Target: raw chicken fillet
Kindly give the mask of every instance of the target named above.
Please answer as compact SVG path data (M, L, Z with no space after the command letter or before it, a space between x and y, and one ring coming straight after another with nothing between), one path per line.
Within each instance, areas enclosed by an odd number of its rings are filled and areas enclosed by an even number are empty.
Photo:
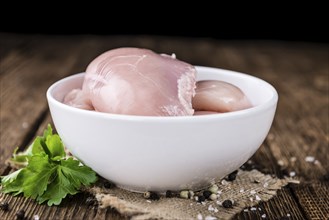
M251 103L243 92L237 87L229 83L221 81L211 80L201 81L197 82L196 87L196 95L194 96L192 101L193 107L196 111L196 115L208 114L206 113L202 113L202 111L206 111L210 112L221 112L219 113L229 112L246 109L252 107Z
M93 109L97 111L109 113L132 115L157 116L178 116L193 115L194 111L192 107L192 97L194 96L196 71L194 66L178 60L171 56L167 55L160 55L146 49L130 48L119 48L103 53L90 63L87 69L83 85L82 90L73 90L64 98L64 103L76 107L86 109Z

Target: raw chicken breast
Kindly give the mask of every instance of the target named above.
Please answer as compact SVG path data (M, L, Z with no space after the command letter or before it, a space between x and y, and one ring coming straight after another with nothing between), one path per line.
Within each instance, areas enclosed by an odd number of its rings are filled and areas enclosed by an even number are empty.
M81 106L85 106L89 99L93 107L96 111L119 114L153 116L176 116L193 115L194 111L192 107L192 99L195 89L195 84L196 70L192 65L178 60L173 57L166 55L160 55L146 49L130 48L120 48L105 52L90 63L86 71L86 75L83 85L82 92L75 94L78 98L72 99L71 105L77 105L74 101L81 102L80 95L84 96L87 100L82 100L83 104L78 104Z
M94 109L88 96L80 89L75 89L70 92L64 97L64 103L71 106L78 108L89 110L94 110Z
M252 107L251 103L242 91L237 87L231 84L221 81L210 80L206 81L201 81L197 82L196 87L195 95L192 100L193 108L197 111L206 111L219 112L223 113L224 112L228 112L240 110Z

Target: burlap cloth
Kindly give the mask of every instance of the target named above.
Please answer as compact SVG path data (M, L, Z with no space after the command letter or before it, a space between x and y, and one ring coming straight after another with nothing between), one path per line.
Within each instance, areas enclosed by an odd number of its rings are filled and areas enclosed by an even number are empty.
M95 196L99 204L100 208L105 208L110 207L114 208L121 214L135 220L140 219L202 219L229 219L247 207L251 207L257 204L261 201L266 201L276 195L277 190L281 188L290 182L297 183L299 182L289 178L283 179L279 179L270 175L266 175L256 170L247 171L239 170L236 180L232 181L222 181L217 184L219 188L218 197L217 201L206 201L201 204L192 199L172 198L168 198L161 196L160 200L154 201L145 199L142 194L131 192L115 187L107 189L102 186L101 181L95 186L85 190ZM234 200L233 208L225 208L220 204L227 199Z

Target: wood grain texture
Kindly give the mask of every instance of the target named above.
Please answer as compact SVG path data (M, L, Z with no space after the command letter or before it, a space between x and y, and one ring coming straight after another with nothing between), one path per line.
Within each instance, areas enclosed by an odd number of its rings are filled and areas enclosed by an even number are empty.
M31 36L23 36L0 33L0 174L8 173L11 169L5 165L5 160L11 156L13 149L17 146L22 150L28 145L35 135L40 133L51 120L45 96L46 89L55 81L68 75L83 71L91 60L100 53L109 49L125 46L131 46L148 48L161 53L170 53L175 52L178 58L196 65L212 66L244 72L261 78L271 83L278 90L279 98L277 113L269 135L264 143L251 159L261 171L282 177L293 171L301 182L299 186L291 185L280 191L277 197L256 207L258 212L241 212L234 219L261 219L262 214L266 214L266 219L279 219L290 213L290 219L327 219L329 210L328 185L329 155L328 151L329 141L329 88L328 45L299 43L250 41L218 41L211 39L199 39L139 36L132 37L124 36ZM83 194L66 199L60 207L48 207L24 198L0 194L0 201L9 201L11 208L10 212L0 211L0 219L14 219L18 209L25 209L27 217L31 219L36 214L45 219L118 219L122 217L113 210L104 210L84 204L89 195ZM310 155L316 160L308 163L305 159Z

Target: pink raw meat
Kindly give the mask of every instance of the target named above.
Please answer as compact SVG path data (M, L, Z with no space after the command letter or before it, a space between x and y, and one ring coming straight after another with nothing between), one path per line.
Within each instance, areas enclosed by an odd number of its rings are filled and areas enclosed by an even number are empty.
M196 70L192 65L178 60L168 55L160 55L146 49L130 48L120 48L105 52L92 61L87 68L82 90L81 92L73 91L64 99L72 102L64 102L70 105L83 108L91 105L96 111L119 114L153 116L176 116L193 115L194 111L192 107L192 99L195 89L195 84Z
M229 83L221 81L210 80L202 81L197 82L196 87L195 95L192 100L193 108L197 111L203 111L222 112L220 113L235 111L244 109L252 107L251 103L242 91L237 87Z
M81 89L75 89L70 92L64 97L64 103L71 106L78 108L89 110L94 110L94 109L89 98L88 97Z

